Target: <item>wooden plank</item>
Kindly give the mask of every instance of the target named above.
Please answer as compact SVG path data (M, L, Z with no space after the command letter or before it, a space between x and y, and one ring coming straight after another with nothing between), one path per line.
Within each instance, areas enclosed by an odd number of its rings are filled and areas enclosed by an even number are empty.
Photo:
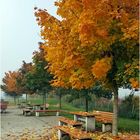
M37 117L39 117L39 113L44 112L45 113L52 112L56 112L56 116L59 116L59 110L34 110L35 113Z
M81 124L83 123L72 120L69 119L64 117L60 117L62 118L59 118L59 121L63 122L67 124L69 124L73 126L78 126L83 125Z
M70 114L77 115L85 117L94 117L95 115L99 115L97 113L93 113L78 111L80 112L70 112Z
M34 110L34 112L59 112L59 110Z
M82 131L79 129L74 128L74 127L63 126L60 126L56 127L57 129L62 131L67 134L68 134L72 137L79 140L91 140L91 138L90 133L85 132L87 131Z
M113 113L109 112L101 111L92 111L97 113L101 115L99 116L95 116L96 120L97 121L105 123L112 123L113 119Z

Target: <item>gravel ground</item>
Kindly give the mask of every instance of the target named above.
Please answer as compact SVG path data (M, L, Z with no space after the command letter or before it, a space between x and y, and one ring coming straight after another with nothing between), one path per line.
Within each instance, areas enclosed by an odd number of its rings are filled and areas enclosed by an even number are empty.
M18 109L13 107L9 108L8 108L6 113L1 113L1 120L0 124L1 128L1 138L8 133L18 133L22 132L27 129L30 130L40 131L44 129L45 128L50 128L56 126L58 123L58 117L54 116L42 116L38 117L34 116L23 116L22 113L22 109Z

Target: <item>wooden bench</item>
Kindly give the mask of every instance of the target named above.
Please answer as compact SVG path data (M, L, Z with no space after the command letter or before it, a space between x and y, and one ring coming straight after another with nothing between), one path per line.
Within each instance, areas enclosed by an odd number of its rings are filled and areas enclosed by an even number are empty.
M26 108L24 109L23 110L23 114L24 116L31 115L34 111L31 109Z
M28 116L26 115L30 115L34 113L35 113L35 116L39 117L41 112L47 113L50 112L56 112L56 116L59 116L59 110L35 110L31 108L26 108L24 109L23 110L23 115Z
M59 126L67 125L70 126L81 128L82 124L82 123L77 121L71 120L67 118L63 117L59 118Z
M59 112L61 111L57 110L34 110L35 114L35 116L39 117L40 113L43 112L47 113L50 112L56 112L56 116L59 116Z
M93 111L94 114L95 112L101 114L96 116L95 117L95 118L97 122L101 122L102 124L102 132L104 132L112 130L113 115L113 114L114 113L102 111Z
M64 126L56 126L58 127L54 127L58 130L58 139L60 140L64 140L62 139L66 136L70 136L68 137L78 140L92 140L91 136L90 135L90 134L85 131L83 131L74 127Z

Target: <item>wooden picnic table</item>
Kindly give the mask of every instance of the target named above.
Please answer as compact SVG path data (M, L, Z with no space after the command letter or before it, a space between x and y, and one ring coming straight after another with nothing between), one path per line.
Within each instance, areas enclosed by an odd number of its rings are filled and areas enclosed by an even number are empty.
M34 110L40 110L40 108L44 105L40 104L34 104L32 105Z
M85 112L79 111L81 112L71 112L69 113L74 115L74 121L80 121L85 122L85 130L88 131L94 131L95 129L95 116L100 114L98 113L93 113Z

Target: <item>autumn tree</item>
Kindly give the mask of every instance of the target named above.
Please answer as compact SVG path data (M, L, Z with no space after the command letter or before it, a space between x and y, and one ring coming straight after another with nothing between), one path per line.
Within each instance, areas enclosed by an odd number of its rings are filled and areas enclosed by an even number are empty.
M81 90L82 89L88 89L94 86L96 81L100 81L104 87L111 89L113 93L114 97L114 101L113 110L114 114L113 119L113 135L117 135L118 131L117 123L118 124L117 118L118 114L118 89L129 85L133 88L138 88L138 52L139 48L138 35L138 30L139 0L132 1L126 0L82 0L58 0L55 4L58 8L57 13L61 18L60 20L52 16L48 13L46 9L43 10L35 8L36 10L35 14L37 18L38 23L41 28L41 35L45 42L44 44L45 56L46 59L49 63L49 71L54 75L54 79L52 82L52 86L69 87Z
M6 71L4 78L2 79L3 85L1 85L1 89L7 94L15 98L14 99L15 105L16 103L16 98L17 96L21 96L22 94L22 89L18 86L17 79L18 78L20 74L19 71L12 71L14 72L11 71L7 72Z

